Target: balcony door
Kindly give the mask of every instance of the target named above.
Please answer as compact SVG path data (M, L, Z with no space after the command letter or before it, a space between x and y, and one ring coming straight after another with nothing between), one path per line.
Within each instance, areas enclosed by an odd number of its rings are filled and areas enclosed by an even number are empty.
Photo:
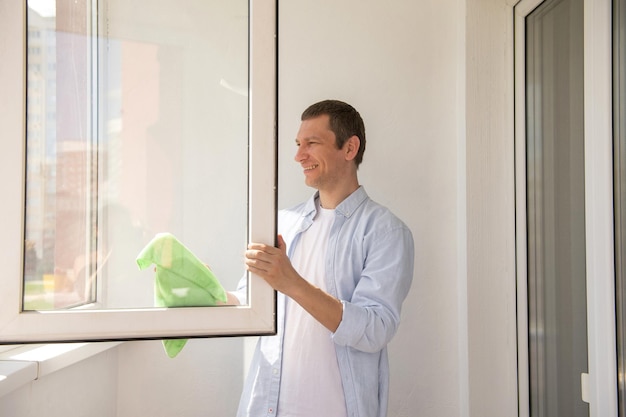
M610 38L610 5L605 2L582 0L520 1L515 8L517 258L518 270L519 401L520 417L615 417L615 345L612 238L612 162L610 122L610 56L605 42Z

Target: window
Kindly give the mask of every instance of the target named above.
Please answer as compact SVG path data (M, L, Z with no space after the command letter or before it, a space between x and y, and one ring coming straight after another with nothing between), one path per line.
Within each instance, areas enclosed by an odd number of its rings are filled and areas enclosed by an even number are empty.
M534 417L551 416L589 416L589 410L581 395L581 374L587 373L587 354L585 244L585 215L583 79L583 0L566 1L554 0L544 2L526 17L526 169L528 276L530 415Z
M248 277L247 295L240 306L155 307L154 270L139 270L135 257L160 231L172 234L211 268L226 290L234 290L244 273L242 254L248 240L273 242L275 235L275 12L274 2L189 0L179 3L128 2L120 0L31 0L20 6L1 1L0 36L16 41L0 45L0 55L6 64L0 72L0 82L7 98L2 104L3 176L20 180L2 186L3 196L10 202L3 210L1 246L8 260L0 285L4 301L0 309L0 342L137 339L273 333L274 329L274 291L256 276Z
M551 416L617 416L617 405L614 244L613 203L613 141L611 129L611 5L608 1L566 0L523 0L515 5L515 97L516 205L519 413L520 417Z
M615 226L615 254L616 276L617 361L618 387L618 409L620 417L626 417L626 129L626 43L624 37L626 33L626 2L622 0L613 0L613 108L614 158Z

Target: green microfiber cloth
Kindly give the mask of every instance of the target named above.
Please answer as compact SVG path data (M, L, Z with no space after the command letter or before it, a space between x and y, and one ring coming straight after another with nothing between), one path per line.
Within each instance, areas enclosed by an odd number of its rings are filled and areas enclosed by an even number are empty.
M227 302L226 292L218 280L208 267L204 264L187 248L175 237L169 233L159 233L146 246L137 257L136 261L141 271L155 263L155 307L214 306L218 301ZM182 350L186 343L187 339L169 339L163 341L164 348L169 357L173 358Z

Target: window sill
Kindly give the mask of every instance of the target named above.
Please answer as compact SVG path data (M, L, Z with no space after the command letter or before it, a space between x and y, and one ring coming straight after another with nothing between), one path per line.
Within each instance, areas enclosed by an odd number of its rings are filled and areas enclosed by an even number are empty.
M20 345L0 353L0 397L35 380L98 354L119 345L122 342L102 342L98 343L39 344L35 345Z

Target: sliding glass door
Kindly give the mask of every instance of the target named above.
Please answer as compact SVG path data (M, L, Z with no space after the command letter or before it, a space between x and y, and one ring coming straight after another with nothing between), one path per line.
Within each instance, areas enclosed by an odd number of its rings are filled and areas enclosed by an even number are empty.
M587 347L585 265L585 216L583 80L583 0L551 0L541 3L526 19L526 127L526 179L528 242L528 294L530 409L532 417L585 417L589 415L588 405L581 399L581 375L587 373Z
M620 223L619 212L614 216L614 200L617 208L622 197L614 198L613 183L619 184L619 142L613 145L611 119L611 0L521 0L515 7L515 95L516 205L519 417L617 417L616 334L616 325L614 248L618 248L618 262L621 245L614 242L614 218ZM614 150L616 160L614 177Z

